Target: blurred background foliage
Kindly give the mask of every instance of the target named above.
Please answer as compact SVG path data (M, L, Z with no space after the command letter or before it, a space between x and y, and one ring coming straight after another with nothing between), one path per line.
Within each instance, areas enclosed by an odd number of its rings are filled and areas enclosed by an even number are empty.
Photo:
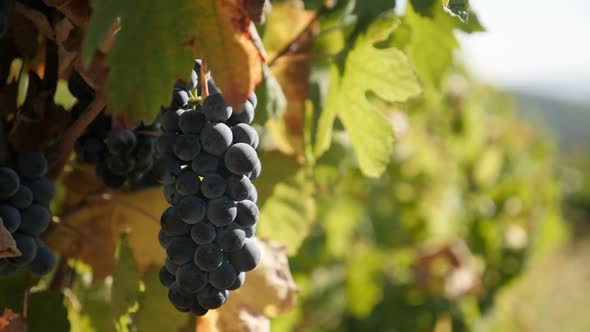
M578 128L588 124L560 114L556 108L568 108L552 100L494 89L472 77L455 55L459 45L455 37L458 30L467 33L482 31L475 13L466 24L450 15L436 2L410 1L403 16L397 18L395 31L376 46L380 48L394 47L404 51L416 73L423 91L406 103L385 100L369 91L367 97L394 129L394 144L384 173L375 179L365 176L344 123L337 123L330 149L316 160L306 153L317 137L306 140L305 133L318 127L318 118L306 119L310 106L322 109L330 63L323 58L310 60L311 83L308 104L292 105L293 93L284 89L288 100L286 113L277 120L281 129L268 133L274 140L285 139L288 152L303 164L316 212L309 218L303 215L293 216L285 238L292 250L291 267L300 290L297 307L292 313L273 319L273 330L283 331L556 331L562 321L574 331L583 331L590 327L590 321L577 311L558 309L566 300L552 302L555 297L570 297L578 305L584 302L574 289L589 286L583 277L585 270L575 268L588 253L587 246L572 244L570 234L585 236L584 225L588 220L588 201L587 152L576 148L564 149L563 141L541 128L539 121L549 112L567 136L584 137L586 130L570 131L571 127L562 123L576 123ZM367 29L362 22L373 22L391 6L369 8L363 2L339 1L336 8L321 18L313 51L322 54L333 54L353 47L354 35ZM278 18L297 7L292 0L274 5L267 27L274 23L284 29L291 23ZM297 75L284 73L296 67L300 77L303 64L298 63L272 67L272 72L280 82ZM260 233L274 236L283 222L267 218L268 234L263 228ZM293 134L294 117L304 124L299 136ZM372 83L358 80L355 89L363 89ZM560 283L576 283L560 294ZM271 54L273 42L264 34L265 43ZM581 139L573 138L579 147L587 147ZM293 213L303 210L292 205Z

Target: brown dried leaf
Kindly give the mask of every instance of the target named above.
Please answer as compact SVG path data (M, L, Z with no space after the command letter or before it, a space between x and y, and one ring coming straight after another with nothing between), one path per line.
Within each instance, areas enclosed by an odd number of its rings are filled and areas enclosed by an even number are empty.
M11 309L5 308L2 316L0 316L0 332L27 332L27 327L26 322L22 319L20 315L13 312Z
M96 192L101 186L89 167L81 167L68 173L64 176L63 183L68 191L64 203L66 207L61 221L49 230L45 238L51 247L66 256L80 259L93 267L94 275L97 279L102 279L111 273L115 263L114 256L117 240L122 232L129 230L129 244L133 251L140 272L144 272L155 266L162 264L165 258L165 253L158 244L159 219L161 214L168 206L159 187L132 193L122 192L115 192L103 195L87 196L92 192Z
M0 259L2 258L17 257L21 255L21 253L18 249L15 241L11 234L5 227L3 223L2 218L0 218Z
M218 331L229 332L263 332L270 331L270 318L278 314L285 313L292 309L295 303L297 289L289 269L286 248L282 245L268 241L257 241L261 247L262 256L260 264L257 268L247 274L244 287L232 293L224 306L217 310L214 315L207 314L203 323L213 324Z

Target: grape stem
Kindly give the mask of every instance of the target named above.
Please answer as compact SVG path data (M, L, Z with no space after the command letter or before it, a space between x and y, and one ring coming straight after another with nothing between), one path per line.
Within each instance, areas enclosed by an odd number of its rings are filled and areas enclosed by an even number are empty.
M58 176L69 156L77 139L82 135L88 126L105 107L106 105L106 97L99 92L86 111L82 113L78 119L67 129L62 138L52 149L48 154L49 164L50 164L49 175L50 178L54 178Z
M201 90L201 95L202 99L204 99L209 95L209 91L207 81L207 72L208 72L206 59L203 58L201 64L200 76Z
M268 66L270 67L274 65L280 58L291 52L293 46L297 44L304 34L310 30L314 24L318 21L320 17L330 9L329 5L324 2L324 3L314 14L309 21L299 33L294 36L294 38L289 41L272 59L268 61Z

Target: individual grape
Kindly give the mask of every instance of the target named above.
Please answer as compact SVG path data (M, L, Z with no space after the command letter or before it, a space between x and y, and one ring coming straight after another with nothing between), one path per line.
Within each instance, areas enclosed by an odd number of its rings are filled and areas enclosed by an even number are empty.
M251 173L248 174L249 179L253 181L259 177L261 173L261 163L259 159L257 159L255 164L254 169Z
M191 313L197 316L204 316L206 313L207 315L208 310L202 307L198 302L199 301L195 301L191 307L190 312L191 310Z
M171 110L169 111L163 112L160 118L160 123L161 121L162 128L165 132L174 133L178 132L180 129L178 125L178 122L180 117L182 113L178 112L175 110Z
M199 141L199 137L194 135L188 134L184 134L178 136L175 141L173 148L175 155L181 160L186 161L190 161L200 153L201 147Z
M164 197L169 204L174 205L178 204L183 197L183 196L178 193L176 189L176 186L173 182L172 184L164 185L163 188Z
M172 106L177 109L182 108L187 105L190 99L188 92L183 89L174 89L173 96Z
M175 275L171 273L167 270L165 266L162 266L160 270L159 271L159 280L161 284L165 287L169 287L174 283L176 279Z
M168 257L167 257L164 265L167 271L171 273L171 274L175 274L179 267L180 266L176 264Z
M237 143L228 148L224 156L225 165L229 171L237 175L245 175L251 172L255 169L258 159L257 154L253 147L244 143Z
M119 188L124 185L126 179L124 176L116 175L111 172L107 169L107 164L99 163L96 167L96 173L98 178L100 178L103 183L109 187L114 188Z
M162 230L169 236L178 236L188 234L190 231L191 225L184 222L178 217L175 207L169 207L163 214L160 221Z
M190 238L186 237L176 237L171 240L166 250L167 255L173 263L178 265L182 265L192 261L196 249L196 245Z
M223 261L223 254L220 248L214 244L206 244L198 247L195 252L194 257L194 261L197 266L202 270L206 272L212 271L221 265Z
M174 133L162 133L158 138L156 142L156 151L160 157L167 156L175 156L174 151L174 146L178 135Z
M106 160L107 167L113 174L121 176L125 176L134 170L135 166L135 159L129 156L125 155L109 155Z
M255 186L253 186L253 188L252 193L251 191L246 199L252 201L252 202L257 203L258 197L258 193Z
M207 205L202 199L196 196L187 196L180 201L177 206L177 214L185 223L190 224L195 224L202 221L206 214Z
M191 165L192 170L200 176L206 176L207 174L214 173L218 170L219 166L219 162L217 158L205 152L202 152L194 158Z
M192 226L190 233L192 240L199 245L203 245L211 243L215 240L216 235L216 231L214 226L213 226L207 222L201 222Z
M13 237L16 243L16 246L21 253L21 256L16 257L12 257L8 259L11 263L20 267L28 264L32 262L35 257L37 253L37 243L34 237L30 235L18 232L12 234Z
M11 196L9 202L17 208L22 209L26 208L33 203L33 193L30 188L24 185L21 185L18 189L18 191ZM52 184L53 185L52 181L46 180Z
M221 266L214 270L209 273L209 283L216 288L220 290L224 290L227 289L233 285L237 278L237 273L233 266L228 262L224 262Z
M232 107L228 106L223 97L221 93L214 93L208 95L204 100L202 105L202 109L203 113L207 119L212 122L222 122L228 120L232 113Z
M209 199L213 199L217 198L221 196L225 193L226 189L226 183L225 179L221 176L217 174L207 174L203 179L201 186L201 193L205 198Z
M18 175L15 171L10 168L6 167L0 167L0 199L4 199L8 198L13 195L17 192L20 186L20 179Z
M226 196L222 196L216 199L208 201L207 210L207 217L210 222L216 226L225 226L233 222L236 217L237 211L236 205L233 200L230 199Z
M29 270L34 274L41 276L49 273L56 265L56 259L55 255L48 246L41 241L37 239L37 249L35 257L32 261L28 266Z
M176 274L176 283L180 289L189 294L194 294L203 289L207 285L208 281L208 276L206 272L201 271L195 264L192 263L181 266L177 271Z
M158 234L158 239L160 244L163 249L166 249L168 246L170 242L174 237L167 234L161 229L160 230Z
M239 201L244 200L251 196L256 189L248 177L241 175L233 175L227 178L227 184L226 193L228 197L235 201Z
M234 112L228 120L228 124L235 125L241 123L247 124L251 124L254 118L254 107L250 101L246 101L240 105L240 112Z
M6 204L0 204L0 216L5 227L10 233L14 233L21 225L21 215L19 211L13 206Z
M180 308L190 308L193 304L194 300L193 296L182 291L178 284L175 282L170 285L168 292L168 297L170 301L175 307Z
M247 100L252 104L253 108L256 108L257 106L258 98L257 100L257 95L253 92L248 96Z
M237 227L232 227L231 225L226 228L217 230L217 234L215 240L216 244L225 252L229 252L236 251L242 248L244 244L246 237L245 231Z
M245 272L250 271L256 267L260 259L261 254L260 249L254 239L246 239L243 246L240 250L229 253L229 258L230 262L237 271L241 272Z
M180 129L183 133L188 134L198 135L201 131L207 122L205 117L202 113L195 110L191 110L193 111L188 111L183 113L178 121L178 125Z
M243 143L247 144L251 146L255 149L259 146L259 138L258 134L254 128L247 124L239 123L231 128L233 136L233 144L239 143Z
M251 238L255 236L256 234L256 230L257 226L255 223L255 225L248 227L241 227L245 232L247 238Z
M215 123L211 124L207 124L203 129L200 134L201 147L208 153L215 156L222 156L226 150L230 147L233 138L231 130L228 126L222 123Z
M188 171L184 170L179 176L176 181L175 186L176 191L180 194L184 196L195 195L199 192L201 185L201 181L198 174L192 171Z
M49 205L51 201L55 195L55 186L52 181L46 178L41 178L34 181L29 184L30 191L31 191L35 202L44 205Z
M244 285L246 277L246 273L244 272L239 272L235 281L231 286L226 289L231 290L236 290L240 288Z
M181 164L177 161L168 157L164 157L157 160L154 164L152 171L152 175L155 181L163 185L175 183L174 182L176 178L182 172Z
M134 132L125 128L124 130L115 130L111 131L107 137L106 141L106 145L110 153L117 155L122 155L131 152L135 147L137 143L137 138Z
M84 162L91 164L97 164L101 159L102 155L106 148L106 146L103 141L95 137L89 136L84 136L76 141L75 146L76 153L79 159Z
M42 177L46 175L48 170L48 164L46 159L44 155L40 153L36 152L26 152L18 155L17 161L17 169L19 174L23 177L31 179L36 178Z
M50 221L50 214L49 210L45 206L34 204L29 207L23 210L21 215L22 217L21 224L18 230L34 236L38 236L48 228Z
M227 290L219 290L209 285L207 287L197 294L197 299L199 304L204 308L210 310L216 309L222 306L227 300L229 293Z
M247 227L253 226L257 222L259 215L259 210L257 206L254 202L248 200L244 200L236 203L237 213L237 217L236 215L235 221L242 226Z

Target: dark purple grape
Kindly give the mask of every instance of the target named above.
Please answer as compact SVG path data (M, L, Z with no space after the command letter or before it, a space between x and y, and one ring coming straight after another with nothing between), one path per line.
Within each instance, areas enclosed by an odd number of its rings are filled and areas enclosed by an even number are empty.
M255 170L256 165L259 161L256 152L253 147L247 144L243 143L237 143L228 148L224 156L225 167L233 173L237 175L245 175Z
M243 246L240 250L229 253L229 259L231 263L237 271L241 272L245 272L253 270L257 265L260 259L261 255L260 249L255 241L251 239L246 239Z

